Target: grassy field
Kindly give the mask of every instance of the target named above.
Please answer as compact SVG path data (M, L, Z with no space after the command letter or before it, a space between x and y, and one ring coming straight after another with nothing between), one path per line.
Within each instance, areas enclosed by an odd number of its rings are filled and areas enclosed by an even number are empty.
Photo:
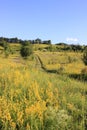
M68 52L48 52L39 51L38 50L34 52L33 56L30 57L26 60L22 59L18 52L10 55L6 59L3 53L0 56L0 130L86 130L87 126L87 82L86 82L72 78L71 79L69 75L80 75L82 70L86 67L83 63L82 60L82 53ZM45 46L39 46L43 48ZM15 47L15 51L17 50ZM18 47L20 48L19 44Z
M77 74L81 73L81 71L85 66L82 60L82 54L78 52L74 53L76 52L39 52L41 51L35 53L40 57L40 58L45 66L48 70L55 70L55 69L57 70L62 67L64 69L65 73L69 74L70 72L70 74L74 73L72 74Z

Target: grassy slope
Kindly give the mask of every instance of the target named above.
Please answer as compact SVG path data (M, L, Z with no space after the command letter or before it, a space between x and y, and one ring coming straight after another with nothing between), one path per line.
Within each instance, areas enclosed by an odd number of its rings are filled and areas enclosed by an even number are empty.
M17 125L21 130L26 128L28 130L32 130L36 129L40 130L53 130L57 129L64 130L62 129L72 130L76 129L81 130L85 130L85 125L86 120L85 117L87 110L87 102L86 104L87 96L87 83L82 82L72 79L71 79L65 75L61 75L54 73L48 73L40 69L38 63L37 59L32 57L27 60L22 60L19 54L10 55L6 60L2 54L0 57L0 111L0 127L2 127L2 129L16 129ZM77 53L78 54L70 53L58 52L54 53L48 52L35 52L41 59L43 63L47 68L48 69L58 69L62 63L62 62L65 63L63 67L67 66L66 67L66 72L69 73L80 73L81 70L84 66L81 60L81 54ZM67 56L71 56L71 60L73 57L77 60L67 64L68 60ZM68 65L70 65L71 63L72 67L68 69ZM30 115L30 114L33 114L32 119ZM75 67L74 69L75 65L76 63L76 69ZM22 115L21 117L19 116Z
M69 52L36 52L36 53L41 59L43 63L46 67L48 69L52 69L56 70L54 69L58 70L61 66L62 68L63 66L65 73L74 73L79 74L81 71L85 66L82 61L82 55L81 53Z

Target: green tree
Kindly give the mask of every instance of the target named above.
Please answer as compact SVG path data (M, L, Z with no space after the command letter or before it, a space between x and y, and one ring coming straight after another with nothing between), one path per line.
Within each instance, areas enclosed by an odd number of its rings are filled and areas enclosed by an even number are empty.
M86 66L87 64L87 48L86 48L83 54L83 61Z
M8 44L5 40L1 39L0 42L0 46L1 46L6 50L8 46Z
M29 41L25 41L24 44L23 43L20 51L21 56L25 58L26 58L32 54L33 53L33 49L32 44L31 45Z
M8 43L4 40L3 39L0 41L0 45L4 48L4 51L5 57L8 57L10 53L10 48L9 43Z

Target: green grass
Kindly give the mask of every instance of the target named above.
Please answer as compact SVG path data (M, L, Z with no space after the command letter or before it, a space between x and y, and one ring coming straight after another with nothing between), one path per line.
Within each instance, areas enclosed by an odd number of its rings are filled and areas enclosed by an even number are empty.
M82 57L82 53L58 52L48 52L36 51L32 56L25 60L20 57L19 52L14 54L10 54L8 58L5 58L3 53L0 57L0 129L3 130L18 130L16 129L25 130L23 129L30 130L86 130L87 124L86 113L87 115L87 82L82 81L71 78L66 74L80 74L81 70L85 67L81 59ZM60 75L57 71L61 66L62 64L64 68L64 73L60 72ZM56 70L57 73L50 71L46 71L49 70L54 70L52 69ZM37 57L37 54L41 60L41 63ZM45 69L41 68L43 63L44 67L45 65Z
M61 68L61 66L64 70L64 73L71 74L80 74L82 69L85 67L85 66L82 60L82 53L72 52L41 52L39 51L35 53L40 57L40 58L43 63L48 70L57 70Z

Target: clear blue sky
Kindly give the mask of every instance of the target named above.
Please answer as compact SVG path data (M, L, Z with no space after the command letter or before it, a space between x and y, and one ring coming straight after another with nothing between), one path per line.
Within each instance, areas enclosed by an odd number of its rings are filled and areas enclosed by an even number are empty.
M54 43L64 42L69 43L73 43L77 44L78 43L83 44L87 44L87 0L0 0L0 36L12 38L10 37L17 37L23 39L33 39L40 38L43 40L49 40L49 39Z

